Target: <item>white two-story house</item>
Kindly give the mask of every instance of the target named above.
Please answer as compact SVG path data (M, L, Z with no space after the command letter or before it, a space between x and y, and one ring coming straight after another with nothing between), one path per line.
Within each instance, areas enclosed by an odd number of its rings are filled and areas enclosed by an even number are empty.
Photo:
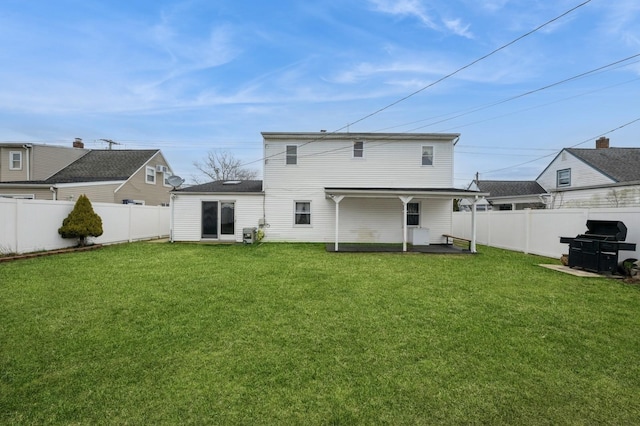
M215 182L174 191L172 203L174 214L172 236L175 241L227 240L241 242L243 227L255 227L262 230L265 241L330 242L337 251L340 243L402 244L404 251L408 244L423 245L446 243L445 235L451 233L453 202L457 198L475 198L487 194L454 188L453 179L454 147L459 138L459 134L359 133L289 133L263 132L264 158L263 181L239 182ZM234 217L233 227L228 223Z

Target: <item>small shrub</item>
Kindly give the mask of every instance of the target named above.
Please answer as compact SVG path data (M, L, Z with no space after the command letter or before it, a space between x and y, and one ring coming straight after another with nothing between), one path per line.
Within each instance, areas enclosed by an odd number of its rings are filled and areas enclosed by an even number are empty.
M62 227L58 228L58 233L64 238L78 238L78 245L82 247L86 245L86 238L90 236L97 237L103 234L102 221L99 215L94 212L90 201L85 195L81 195L76 202L74 208L68 216L63 221Z

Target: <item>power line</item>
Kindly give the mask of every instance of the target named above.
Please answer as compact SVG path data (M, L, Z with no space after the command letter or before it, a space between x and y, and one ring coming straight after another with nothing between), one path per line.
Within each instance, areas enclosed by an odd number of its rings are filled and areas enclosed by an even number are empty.
M570 148L574 148L576 147L592 141L602 136L612 133L630 125L640 121L640 117L619 126L596 136L593 136L569 147ZM558 154L558 151L554 152L554 153L542 156L535 159L514 165L508 167L482 172L482 174L490 174L502 171L511 169L535 162Z
M640 57L640 53L633 55L602 66L573 76L523 93L491 103L472 108L438 116L433 118L443 117L452 114L456 114L456 115L426 124L426 125L411 129L409 132L414 131L419 129L448 121L486 109L512 101L526 96L546 90L553 87L597 73L635 58ZM427 119L415 121L383 129L379 129L378 131L382 131L417 123L433 119L428 117Z
M480 62L501 51L523 39L531 35L591 2L593 0L587 0L570 9L509 42L480 57L433 82L393 102L357 120L324 135L299 145L301 147L324 139L331 134L337 133L351 126L374 116L434 86L446 80ZM266 160L270 158L284 154L284 151L279 153L274 154L240 165L242 167Z
M508 43L503 45L500 47L462 67L421 88L398 100L363 117L335 131L337 132L367 119L400 103L449 78L487 58L503 50L512 45L558 20L592 1L591 0L587 0L558 16L544 23L532 30L520 36Z

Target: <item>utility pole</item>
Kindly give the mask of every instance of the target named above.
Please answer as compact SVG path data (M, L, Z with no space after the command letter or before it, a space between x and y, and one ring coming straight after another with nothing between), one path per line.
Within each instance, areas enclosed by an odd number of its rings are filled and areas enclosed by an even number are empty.
M116 142L110 139L99 139L102 141L107 142L105 143L109 144L109 150L112 150L112 145L121 145L121 143Z

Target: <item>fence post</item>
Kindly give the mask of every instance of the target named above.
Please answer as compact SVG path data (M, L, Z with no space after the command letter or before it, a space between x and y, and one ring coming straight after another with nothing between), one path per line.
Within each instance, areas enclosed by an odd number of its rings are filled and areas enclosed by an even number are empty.
M22 199L16 199L15 208L15 219L16 223L15 232L15 253L19 254L21 253L20 248L20 241L21 217L23 216L22 211L22 207L23 203Z
M529 208L525 208L524 211L524 222L525 242L524 253L529 255L531 236L531 209Z
M128 204L128 215L129 213L128 222L128 236L129 236L128 240L130 243L133 242L133 208L134 204Z

